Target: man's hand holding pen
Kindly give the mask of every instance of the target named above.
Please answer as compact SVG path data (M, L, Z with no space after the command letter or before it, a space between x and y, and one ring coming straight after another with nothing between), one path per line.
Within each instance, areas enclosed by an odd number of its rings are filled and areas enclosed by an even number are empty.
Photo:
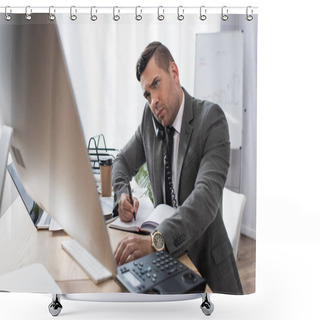
M125 222L129 222L136 218L137 210L138 212L139 203L138 199L134 197L132 197L131 189L129 186L129 194L125 194L125 193L122 194L118 203L118 210L119 216L121 221Z
M128 185L129 197L130 203L134 209L134 205L132 196L132 192L130 182ZM136 211L134 210L132 211L134 220L136 220Z
M151 236L132 234L128 234L128 236L123 239L119 242L117 247L114 253L115 261L118 266L143 256L151 253L155 251L152 246ZM124 193L121 194L118 204L118 210L119 216L121 221L126 222L130 222L134 219L136 219L136 215L139 207L139 202L137 198L132 196L131 188L128 184L128 194Z

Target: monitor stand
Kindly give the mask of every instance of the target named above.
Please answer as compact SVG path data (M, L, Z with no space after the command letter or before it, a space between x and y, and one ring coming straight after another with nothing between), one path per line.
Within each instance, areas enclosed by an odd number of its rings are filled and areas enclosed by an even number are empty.
M1 210L2 199L5 181L6 170L11 139L13 131L13 128L8 126L4 125L2 129L2 132L0 140L0 208Z

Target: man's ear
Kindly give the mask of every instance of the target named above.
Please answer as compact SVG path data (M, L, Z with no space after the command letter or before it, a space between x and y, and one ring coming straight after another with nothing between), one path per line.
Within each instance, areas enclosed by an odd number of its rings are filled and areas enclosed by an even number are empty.
M171 72L176 83L179 82L179 71L177 66L175 62L173 62L175 61L171 62L170 67L170 72Z

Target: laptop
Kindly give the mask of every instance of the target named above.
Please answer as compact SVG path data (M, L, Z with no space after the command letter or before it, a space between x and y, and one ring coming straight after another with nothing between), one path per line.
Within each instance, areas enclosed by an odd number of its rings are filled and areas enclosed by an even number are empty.
M21 198L32 221L37 229L49 229L51 218L44 210L39 207L39 206L27 193L21 182L16 169L13 162L7 166L7 169Z

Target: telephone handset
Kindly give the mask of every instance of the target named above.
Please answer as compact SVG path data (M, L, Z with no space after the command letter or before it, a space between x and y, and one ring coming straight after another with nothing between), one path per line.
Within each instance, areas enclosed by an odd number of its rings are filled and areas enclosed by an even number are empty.
M164 140L166 135L165 134L165 130L163 126L158 122L153 114L152 115L152 120L156 136L159 140Z

